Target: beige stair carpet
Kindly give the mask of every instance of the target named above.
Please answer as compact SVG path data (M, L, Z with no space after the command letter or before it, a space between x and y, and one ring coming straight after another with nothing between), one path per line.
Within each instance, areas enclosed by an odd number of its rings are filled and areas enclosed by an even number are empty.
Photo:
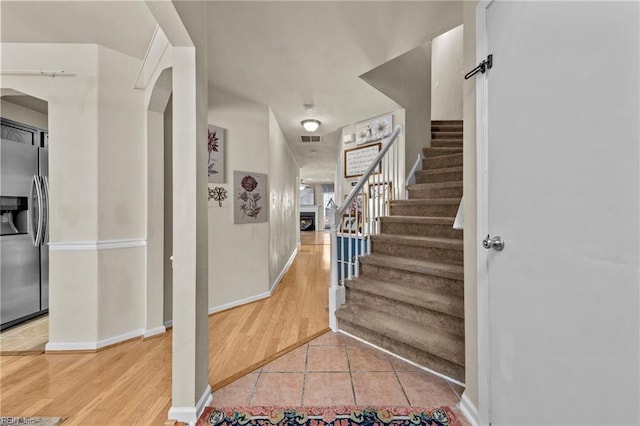
M408 187L409 199L390 201L390 216L381 218L381 233L371 237L372 254L360 258L360 277L345 282L348 300L337 312L339 328L432 370L462 382L464 378L463 232L452 228L462 194L462 121L432 121L432 146L423 150L424 158L421 170L416 173L416 184Z

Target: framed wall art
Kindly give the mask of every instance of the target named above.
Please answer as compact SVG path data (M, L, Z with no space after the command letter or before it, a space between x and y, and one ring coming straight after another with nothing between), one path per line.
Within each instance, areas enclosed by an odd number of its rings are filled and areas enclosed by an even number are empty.
M269 195L267 185L267 175L262 173L250 172L234 171L234 224L259 223L267 221L268 213L268 205L267 203Z
M358 145L365 144L379 140L389 136L393 130L393 114L388 114L357 123L355 125L355 132L356 140Z
M209 125L208 128L207 142L208 154L208 182L213 183L225 183L224 173L225 174L224 154L225 144L225 129L217 126Z
M348 149L344 151L344 178L350 178L362 176L367 169L378 154L381 148L381 143L376 143L376 144ZM380 173L381 168L379 164L377 170L373 173Z

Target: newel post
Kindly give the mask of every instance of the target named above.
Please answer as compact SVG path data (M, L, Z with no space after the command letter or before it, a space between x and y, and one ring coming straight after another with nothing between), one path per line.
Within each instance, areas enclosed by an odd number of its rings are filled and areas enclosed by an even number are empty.
M331 277L331 285L329 291L329 319L330 327L333 332L337 332L338 328L335 312L345 301L345 296L344 287L339 285L338 270L338 247L337 232L338 220L337 215L338 213L336 204L332 202L329 207L330 212L329 216L329 220L331 239L331 251L330 255Z

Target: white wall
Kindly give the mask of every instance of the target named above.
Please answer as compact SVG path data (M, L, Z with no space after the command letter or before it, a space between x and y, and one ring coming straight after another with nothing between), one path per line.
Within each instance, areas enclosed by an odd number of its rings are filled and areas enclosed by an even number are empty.
M225 185L210 184L210 186L221 186L227 189L229 196L225 207L221 208L211 203L208 210L209 220L209 310L268 292L270 284L269 223L243 224L234 225L233 220L233 170L252 172L269 173L270 144L269 137L269 110L266 106L225 91L213 86L210 90L208 123L225 128ZM271 175L266 182L271 185Z
M431 76L431 43L428 42L372 70L361 76L362 79L405 108L404 127L405 140L404 142L405 156L404 166L407 171L411 169L423 147L429 146L431 138L430 128L431 106L430 80Z
M345 135L351 134L355 133L355 124L351 124L341 129L341 133L339 147L338 176L339 182L336 182L335 191L335 197L334 201L338 205L340 205L353 188L351 184L359 179L359 177L346 179L344 176L344 166L343 162L344 156L344 150L358 147L355 142L347 143L342 142ZM393 123L394 127L398 125L403 126L403 131L399 134L398 139L395 143L398 144L398 155L400 159L405 158L405 152L407 140L405 129L406 125L406 109L399 109L391 113L393 116ZM405 172L405 162L400 161L399 167L400 167L399 175L401 178L399 184L399 190L404 192ZM393 154L391 151L390 156L391 161L393 164ZM320 197L320 204L322 204L322 200Z
M123 336L139 333L143 326L144 298L144 247L105 250L85 249L99 241L118 239L144 241L144 206L138 201L144 199L144 127L142 93L131 88L140 61L108 49L88 44L2 44L3 68L28 70L63 69L77 76L53 79L28 76L3 76L2 86L48 101L49 111L49 175L51 199L50 204L50 344L47 349L90 349Z
M298 182L299 168L274 113L269 108L269 143L270 147L269 158L269 185L270 197L269 226L270 230L269 245L269 260L270 272L269 277L270 289L277 285L284 269L287 264L297 250L297 239L299 232L299 186Z
M145 200L146 186L146 157L144 92L132 88L132 83L135 79L140 66L140 61L124 54L98 46L98 211L98 240L111 240L144 239L146 234ZM99 283L99 338L104 339L129 332L144 326L145 300L145 247L137 247L125 249L100 251L98 275Z
M0 113L2 117L20 123L36 127L40 129L47 130L48 128L48 115L26 108L8 101L3 98L0 101Z
M462 93L463 87L463 26L461 25L437 37L432 40L431 61L431 120L463 120L463 97ZM470 69L476 65L472 65Z

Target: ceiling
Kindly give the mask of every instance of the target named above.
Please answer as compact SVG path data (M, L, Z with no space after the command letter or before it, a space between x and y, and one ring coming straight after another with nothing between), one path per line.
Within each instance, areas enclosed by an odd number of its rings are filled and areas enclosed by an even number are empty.
M140 59L144 57L156 25L154 18L143 1L12 1L2 0L0 4L1 28L0 37L3 42L46 43L95 43Z
M310 183L332 182L334 177L341 127L400 108L397 104L362 80L359 76L459 25L463 19L460 1L283 1L209 1L208 8L209 81L212 85L271 107L278 120L301 167L301 177ZM143 1L2 1L0 5L1 19L0 37L3 42L60 43L96 43L140 59L144 57L156 23ZM305 133L299 122L307 116L303 104L314 104L310 116L323 122L315 134L322 135L322 142L301 144L298 137Z
M373 2L307 1L270 2L214 2L208 4L208 20L209 80L216 86L267 105L271 106L302 168L300 176L310 183L332 182L335 174L341 127L400 108L397 104L362 80L359 76L459 25L462 20L461 2L416 1L412 2L382 1ZM303 104L314 104L312 117L323 122L316 133L324 136L321 143L300 143L299 136L305 133L299 122L307 116Z
M2 95L1 98L6 101L40 113L46 115L48 114L48 104L46 101L27 95Z

